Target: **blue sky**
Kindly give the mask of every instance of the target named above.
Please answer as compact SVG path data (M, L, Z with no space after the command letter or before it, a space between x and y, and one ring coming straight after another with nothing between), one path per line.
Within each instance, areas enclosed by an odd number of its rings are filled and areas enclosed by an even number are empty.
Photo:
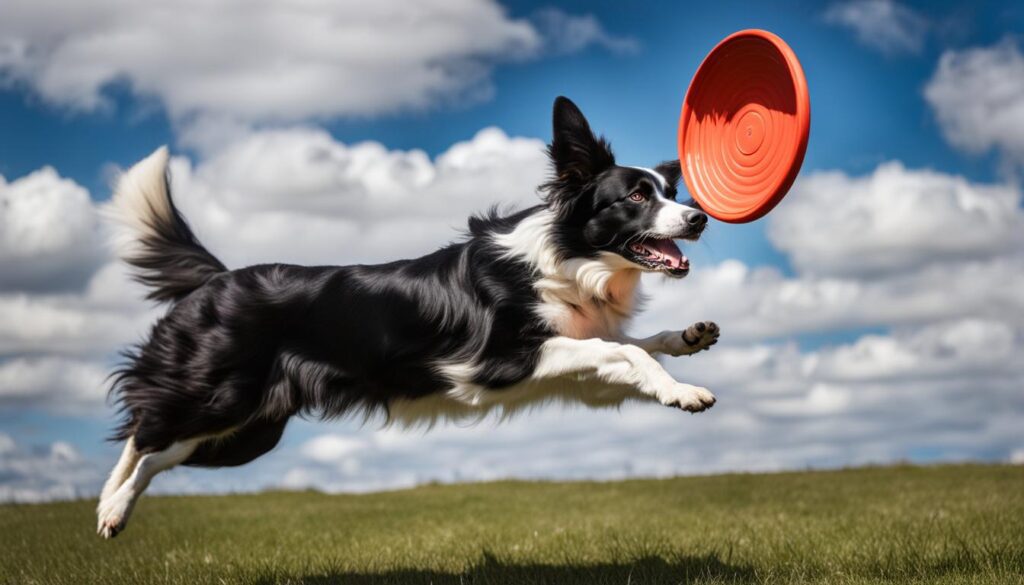
M812 94L813 131L804 169L839 169L864 174L883 160L900 159L909 166L939 168L978 180L992 180L997 166L991 156L966 155L948 146L922 98L922 88L934 70L934 61L945 48L992 43L1024 27L1024 9L1014 5L924 3L916 8L953 29L941 38L930 38L918 55L883 55L859 44L853 35L825 22L826 5L814 2L750 3L642 3L638 6L582 2L559 4L568 13L595 14L611 33L636 39L640 49L623 55L593 47L580 52L501 66L493 71L494 97L485 101L431 106L425 110L318 120L318 124L346 143L373 140L395 149L422 149L434 157L456 141L468 139L483 126L499 126L511 135L547 138L552 95L569 95L612 141L622 159L644 164L674 156L674 130L683 94L695 69L708 50L730 33L745 28L763 28L781 35L799 54ZM0 93L0 124L12 138L0 142L0 174L15 178L48 164L88 188L95 199L109 198L109 165L128 166L157 145L176 142L172 122L152 99L138 99L123 82L104 89L115 104L106 111L88 114L61 111L18 87ZM775 253L760 236L762 225L734 227L728 240L714 242L716 255L785 264L785 257ZM527 18L550 5L524 2L507 6L511 16Z
M715 225L704 243L687 252L697 267L680 294L655 282L651 314L636 327L658 327L667 316L705 311L723 323L723 360L696 366L695 377L736 387L735 398L753 404L706 420L676 422L661 412L580 413L548 408L532 423L407 435L344 423L293 425L273 460L225 473L179 472L161 485L168 491L239 489L268 486L372 489L424 480L501 477L596 477L855 464L906 459L923 460L1024 458L1024 440L990 415L1020 418L1022 374L992 349L1019 350L1022 337L1021 303L965 284L997 273L1012 287L1021 267L1019 172L1024 144L1011 130L1024 127L1024 107L1011 89L1024 87L1018 32L1024 28L1024 8L1018 3L895 3L886 1L747 3L518 2L501 7L486 1L459 3L468 16L454 24L469 48L435 57L456 74L456 87L425 94L418 104L346 105L344 83L321 93L312 115L297 98L275 103L282 113L242 107L275 89L257 63L257 91L216 103L182 94L141 72L129 56L76 55L76 68L59 67L63 51L103 29L74 13L55 16L57 33L33 29L30 3L16 1L1 9L0 56L0 174L10 186L48 165L99 204L109 197L111 177L161 144L170 144L185 173L183 209L232 260L264 259L277 248L292 261L362 261L356 251L329 252L334 242L251 241L244 251L205 204L246 183L246 165L279 161L287 152L315 142L346 157L353 146L370 140L386 152L422 150L438 165L457 143L467 145L469 159L497 147L491 174L469 178L482 193L479 209L494 198L528 203L531 187L507 180L543 171L533 151L549 137L551 101L559 94L576 100L597 130L610 138L621 163L647 165L675 156L675 129L685 88L702 57L722 37L742 28L770 29L790 43L803 64L811 93L813 128L801 179L788 199L767 219L743 226ZM92 385L69 398L58 383L71 364L92 376L112 364L118 347L159 311L135 306L122 317L110 307L138 292L124 286L95 299L107 281L103 251L72 261L68 252L90 238L35 248L23 242L65 227L9 216L6 228L23 239L3 239L5 314L28 324L0 339L0 366L8 368L0 431L11 443L0 442L0 496L20 499L90 493L116 449L101 440L112 418ZM110 335L88 348L53 349L31 337L58 308ZM521 453L579 444L608 427L612 435L601 439L614 471L603 464L520 466ZM389 236L383 257L415 253L460 223L473 204L457 204L452 215L429 224L423 237ZM707 458L661 456L634 425L667 432L656 441L674 449L707 439L728 445ZM995 373L979 384L993 399L958 419L957 399L985 359ZM266 186L268 202L280 211L302 206L303 187L290 194L287 167ZM41 179L5 196L29 198L51 190L64 211L53 216L78 226L64 202L72 187ZM202 62L176 59L174 43L153 61L190 84ZM534 31L528 50L512 44L476 48L477 34ZM48 468L55 444L71 445L81 474L70 478ZM74 84L83 66L122 68L93 88ZM230 72L233 54L250 50L198 34ZM907 387L891 416L865 396ZM948 233L972 213L982 214L981 237ZM443 197L444 180L409 194L412 207L431 205L421 197ZM976 92L980 120L1003 120L991 128L958 112ZM53 272L20 277L27 261L45 257ZM384 73L358 68L355 83L388 83ZM71 264L85 262L89 278L64 286ZM232 134L194 121L207 115L229 121ZM234 207L227 195L219 208L255 218L262 209ZM949 350L948 330L979 346ZM403 40L384 31L379 49L403 49ZM803 424L792 439L765 445L766 438ZM503 160L499 153L517 139L525 154ZM489 126L502 130L493 146L477 134ZM386 190L371 179L356 177L371 195ZM934 287L947 279L948 299L935 299ZM19 60L17 47L31 47L37 57ZM356 67L342 55L327 68ZM843 206L846 196L874 202ZM934 358L948 350L959 356L945 362ZM415 54L409 60L408 76L418 73ZM252 30L237 30L243 38L260 41ZM897 215L915 224L902 232ZM101 106L82 105L99 95Z

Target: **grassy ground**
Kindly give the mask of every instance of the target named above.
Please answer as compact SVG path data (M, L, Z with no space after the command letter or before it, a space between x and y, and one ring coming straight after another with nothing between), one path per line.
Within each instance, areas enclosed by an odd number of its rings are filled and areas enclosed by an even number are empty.
M588 584L685 583L1024 583L1024 466L951 466L930 468L901 467L767 475L739 475L600 483L541 483L519 482L424 487L409 491L353 496L289 493L211 497L151 497L142 499L126 532L106 543L94 535L93 501L0 506L0 583L253 583L347 583Z

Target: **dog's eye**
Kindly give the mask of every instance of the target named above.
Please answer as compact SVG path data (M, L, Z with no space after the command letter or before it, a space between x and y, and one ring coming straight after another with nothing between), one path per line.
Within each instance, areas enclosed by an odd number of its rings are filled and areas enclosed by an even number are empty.
M636 202L642 202L647 199L646 195L639 191L637 192L633 192L629 197L630 200Z

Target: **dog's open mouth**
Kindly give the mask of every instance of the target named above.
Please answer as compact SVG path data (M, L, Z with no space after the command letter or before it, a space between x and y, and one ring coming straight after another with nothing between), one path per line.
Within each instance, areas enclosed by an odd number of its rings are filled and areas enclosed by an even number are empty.
M635 256L633 261L653 270L662 270L673 276L685 276L689 270L689 261L672 239L659 239L649 238L639 242L634 242L629 245L629 250Z

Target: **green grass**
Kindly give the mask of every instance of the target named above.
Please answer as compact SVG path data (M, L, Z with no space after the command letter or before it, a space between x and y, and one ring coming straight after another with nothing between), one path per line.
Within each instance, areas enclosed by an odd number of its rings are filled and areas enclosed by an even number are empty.
M205 497L143 497L126 531L112 542L94 536L94 501L0 506L0 583L254 583L464 583L469 584L806 583L1024 583L1024 466L963 466L872 468L842 471L700 477L606 483L553 483L509 482L427 487L391 493L333 496L309 492Z

